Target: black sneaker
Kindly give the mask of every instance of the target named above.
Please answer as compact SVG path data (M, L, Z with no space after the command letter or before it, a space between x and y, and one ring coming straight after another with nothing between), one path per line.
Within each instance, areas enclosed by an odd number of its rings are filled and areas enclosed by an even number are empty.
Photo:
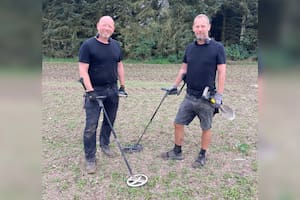
M105 146L101 146L101 149L104 154L109 157L113 157L114 155L112 151L111 151L109 146L107 145L103 145Z
M86 161L86 172L89 174L94 174L96 171L96 161Z
M206 162L206 157L204 155L200 154L199 154L198 158L192 163L192 167L195 168L200 168L204 166Z
M183 160L184 158L182 154L182 152L178 153L174 153L176 152L173 150L171 150L167 152L161 154L161 157L165 160Z

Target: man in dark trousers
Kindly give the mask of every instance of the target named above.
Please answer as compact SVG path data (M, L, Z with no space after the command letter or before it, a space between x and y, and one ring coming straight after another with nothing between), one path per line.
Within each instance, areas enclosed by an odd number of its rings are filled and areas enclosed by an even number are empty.
M119 102L119 94L128 95L125 91L124 69L122 61L122 53L119 43L111 37L115 29L114 22L110 16L102 16L97 23L97 28L98 32L96 36L88 39L81 45L79 52L79 72L80 76L83 80L86 89L85 102L84 106L86 113L86 123L83 136L83 139L87 173L95 173L96 169L96 132L101 111L101 109L97 102L96 97L99 96L107 96L103 101L103 104L106 110L110 121L113 124L115 120ZM109 157L114 156L109 147L110 141L111 129L106 118L104 116L99 139L102 152ZM120 86L119 91L118 89L117 80L119 80Z
M165 159L179 160L183 160L182 147L184 136L184 125L188 125L196 116L199 118L202 131L200 142L199 154L192 165L195 169L204 166L206 161L206 151L208 150L211 139L211 132L212 120L215 110L221 106L224 88L226 69L226 58L224 48L222 44L214 40L209 38L209 31L211 27L208 16L201 14L195 17L193 25L193 31L196 37L196 40L187 46L183 60L183 64L173 85L169 90L169 94L176 94L178 85L182 80L183 75L186 73L187 93L183 101L180 106L176 116L174 124L175 128L175 144L173 149L160 155ZM213 104L206 99L202 98L203 91L208 85L211 98L215 98L215 103ZM216 73L217 75L217 89L215 85Z

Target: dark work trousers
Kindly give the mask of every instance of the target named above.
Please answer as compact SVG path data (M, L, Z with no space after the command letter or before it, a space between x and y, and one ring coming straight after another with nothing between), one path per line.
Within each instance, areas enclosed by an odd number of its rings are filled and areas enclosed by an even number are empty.
M96 157L96 132L98 125L99 118L101 113L101 109L98 102L94 102L89 100L90 99L85 98L85 103L84 107L86 112L86 123L83 137L85 157L87 161L95 161ZM95 87L94 89L99 96L107 96L103 101L104 107L113 126L116 117L119 101L118 91L117 84L103 87ZM109 145L110 141L111 129L108 122L106 117L103 114L103 120L102 124L99 138L100 146Z

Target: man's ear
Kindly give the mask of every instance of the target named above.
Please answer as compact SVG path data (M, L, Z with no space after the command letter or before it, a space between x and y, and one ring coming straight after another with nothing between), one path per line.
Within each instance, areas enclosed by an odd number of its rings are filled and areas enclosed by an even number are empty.
M211 24L208 24L208 30L209 32L211 28Z

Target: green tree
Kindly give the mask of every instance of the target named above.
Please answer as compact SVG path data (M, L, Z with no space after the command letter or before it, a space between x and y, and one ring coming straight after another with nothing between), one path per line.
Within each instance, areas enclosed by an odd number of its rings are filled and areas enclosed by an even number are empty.
M206 13L212 20L212 25L211 36L218 40L223 42L227 47L234 45L239 45L248 52L255 52L257 44L257 0L186 0L182 1L176 0L100 0L67 0L62 2L58 0L43 0L42 37L42 41L43 55L53 57L76 57L81 43L86 39L96 34L96 23L99 17L103 15L109 15L114 18L116 25L116 30L112 37L120 41L123 49L125 58L137 59L168 58L173 61L180 61L186 45L194 39L192 31L192 25L194 17L201 13Z

